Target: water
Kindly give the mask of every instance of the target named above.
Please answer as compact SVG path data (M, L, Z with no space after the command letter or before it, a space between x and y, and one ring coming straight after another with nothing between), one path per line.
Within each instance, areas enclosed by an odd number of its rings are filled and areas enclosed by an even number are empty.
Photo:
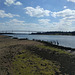
M59 45L66 47L68 47L75 48L75 36L71 36L63 35L30 35L20 34L22 35L18 34L10 34L12 35L8 34L10 36L21 38L27 38L31 40L34 39L42 40L47 41L58 41L59 43Z

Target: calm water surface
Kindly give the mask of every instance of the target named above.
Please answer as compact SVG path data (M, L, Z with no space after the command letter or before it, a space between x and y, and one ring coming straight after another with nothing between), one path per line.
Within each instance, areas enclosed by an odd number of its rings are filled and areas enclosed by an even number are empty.
M75 36L71 36L63 35L28 35L20 34L22 35L18 34L17 35L15 34L10 35L8 34L10 36L21 38L27 38L31 40L34 39L42 40L47 41L58 41L59 43L59 45L67 47L75 48Z

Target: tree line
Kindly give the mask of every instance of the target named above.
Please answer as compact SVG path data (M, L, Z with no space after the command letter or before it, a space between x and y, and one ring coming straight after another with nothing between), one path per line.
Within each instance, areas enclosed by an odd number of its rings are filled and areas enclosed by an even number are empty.
M46 35L75 35L75 31L69 32L57 31L52 31L48 32L42 32L30 33L32 34L36 34L43 35L41 34Z

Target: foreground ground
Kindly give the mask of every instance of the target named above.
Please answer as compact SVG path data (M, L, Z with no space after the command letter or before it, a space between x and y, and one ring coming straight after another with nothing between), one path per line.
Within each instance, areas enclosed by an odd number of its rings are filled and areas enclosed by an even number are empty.
M12 38L7 36L1 36L0 34L0 75L75 75L75 56L63 50L59 49L49 46L45 46L45 44L38 42L34 41L26 40L10 39Z

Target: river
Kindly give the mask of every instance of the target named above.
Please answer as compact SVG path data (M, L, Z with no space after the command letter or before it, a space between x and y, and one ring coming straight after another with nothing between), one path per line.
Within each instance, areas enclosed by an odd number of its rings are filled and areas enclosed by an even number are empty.
M27 38L31 40L34 39L42 40L47 41L58 41L60 46L68 47L75 48L75 36L71 36L63 35L33 35L19 34L8 34L6 35L11 36L19 38Z

